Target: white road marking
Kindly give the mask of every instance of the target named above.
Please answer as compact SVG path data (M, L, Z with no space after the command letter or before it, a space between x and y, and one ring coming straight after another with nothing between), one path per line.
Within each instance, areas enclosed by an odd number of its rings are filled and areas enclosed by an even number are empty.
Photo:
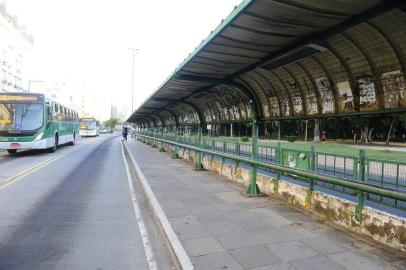
M124 146L127 151L131 161L136 171L137 176L153 212L160 224L164 233L164 237L166 238L169 243L171 251L170 250L171 255L177 262L179 269L188 270L194 270L195 268L192 263L177 235L174 231L160 204L157 199L152 190L141 170L138 164L129 150L126 144Z
M131 197L134 211L137 221L142 240L146 257L150 270L157 270L157 265L150 241L148 235L144 221L142 217L139 205L136 196L128 164L126 160L124 152L123 145L121 144L123 158L126 169L127 176L130 192Z
M20 172L15 175L8 178L4 180L0 181L0 189L3 189L12 184L31 174L61 158L74 151L84 146L85 145L81 145L74 147L74 148L59 154L43 161L31 167Z

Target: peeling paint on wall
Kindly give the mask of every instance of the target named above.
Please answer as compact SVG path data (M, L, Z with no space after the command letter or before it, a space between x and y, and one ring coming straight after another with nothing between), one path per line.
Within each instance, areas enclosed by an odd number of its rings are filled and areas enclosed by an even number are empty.
M364 207L362 213L363 217L361 222L356 221L354 215L356 204L350 201L321 192L316 191L312 192L311 203L307 202L306 199L308 192L307 188L262 174L257 174L257 183L261 191L276 198L281 201L312 210L318 215L348 229L353 232L365 235L373 239L378 242L401 251L406 251L406 219L386 213L382 211L368 207ZM223 176L235 182L245 186L249 185L251 181L251 174L249 170L244 168L238 167L205 157L203 160L203 165L205 169L214 171ZM185 152L179 151L179 155L188 161L195 162L194 155L189 155Z

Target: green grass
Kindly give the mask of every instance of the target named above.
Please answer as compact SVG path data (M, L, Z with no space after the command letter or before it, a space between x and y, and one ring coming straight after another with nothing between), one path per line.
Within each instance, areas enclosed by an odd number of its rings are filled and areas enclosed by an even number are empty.
M360 148L355 146L340 144L332 142L319 143L315 142L292 142L282 141L281 144L283 148L290 148L300 150L310 150L310 146L314 144L316 152L323 152L331 154L343 155L350 156L359 156L359 152ZM393 151L389 150L384 150L366 149L367 157L379 159L390 160L402 162L406 162L406 152ZM272 140L260 140L259 144L263 145L276 147L278 141ZM240 138L236 137L231 138L229 137L217 137L215 138L221 140L225 138L231 142L237 141Z

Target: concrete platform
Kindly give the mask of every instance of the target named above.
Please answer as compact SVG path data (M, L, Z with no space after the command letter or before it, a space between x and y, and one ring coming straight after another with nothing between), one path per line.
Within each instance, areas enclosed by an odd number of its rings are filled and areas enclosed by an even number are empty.
M175 160L168 155L134 140L129 140L127 145L162 207L171 225L197 269L205 270L226 269L250 269L259 270L282 269L315 269L406 269L406 255L383 247L373 242L341 229L336 226L312 216L302 210L283 204L269 197L259 197L249 198L241 195L243 188L209 171L194 171L192 165L181 159Z

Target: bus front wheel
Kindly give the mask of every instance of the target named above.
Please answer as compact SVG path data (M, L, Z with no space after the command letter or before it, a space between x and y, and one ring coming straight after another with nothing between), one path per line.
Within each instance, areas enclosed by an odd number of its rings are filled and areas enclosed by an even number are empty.
M9 149L6 151L10 154L14 154L18 151L15 149Z
M52 153L56 152L58 145L58 135L55 135L55 142L53 146L54 147L49 148L49 152Z

